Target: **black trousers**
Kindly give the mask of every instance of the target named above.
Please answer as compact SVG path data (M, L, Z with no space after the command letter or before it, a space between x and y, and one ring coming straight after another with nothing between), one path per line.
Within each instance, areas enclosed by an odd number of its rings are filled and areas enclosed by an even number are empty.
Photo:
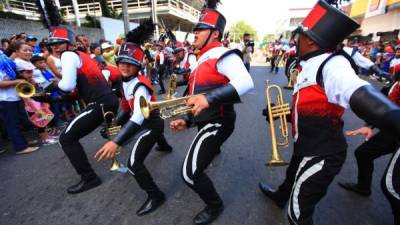
M150 195L155 195L160 193L160 191L146 167L145 168L144 161L145 159L152 149L156 142L161 140L166 143L166 141L163 134L164 130L164 121L160 118L156 118L145 122L144 127L144 131L140 132L135 143L130 156L128 160L128 168L130 172L135 178L139 186Z
M211 207L218 207L223 203L215 188L211 180L204 171L205 171L215 156L220 150L221 145L227 140L234 130L235 117L233 117L211 121L206 123L198 124L198 132L190 146L183 164L182 171L182 176L186 184L195 191L206 204Z
M289 200L288 211L288 218L291 225L312 225L313 221L312 217L316 205L325 195L329 185L330 185L334 178L340 171L346 156L346 151L338 154L326 156L315 156L305 157L293 155L288 168L287 168L285 181L280 186L277 193L284 200Z
M367 190L371 189L373 170L374 170L374 160L384 155L390 154L397 150L399 146L399 142L397 138L390 135L390 134L382 132L378 132L367 141L360 145L355 151L355 156L357 161L358 171L358 183L359 187Z
M383 176L381 181L381 185L383 192L388 200L391 206L394 217L394 225L400 225L400 149L397 149L393 155Z
M160 86L160 90L164 93L166 92L165 89L163 81L164 80L165 72L165 66L163 65L162 64L158 70L158 81Z
M83 137L90 133L103 123L103 115L102 110L100 104L103 104L104 112L111 111L116 115L118 107L118 101L117 97L113 94L109 94L99 99L94 103L90 103L83 112L70 122L62 132L60 136L59 141L61 145L63 150L78 174L81 175L82 179L91 179L95 174L90 164L82 146L79 141Z
M275 73L277 73L279 69L279 66L278 68L279 61L278 61L280 57L281 56L273 56L271 59L271 65L270 72L273 72L275 69Z

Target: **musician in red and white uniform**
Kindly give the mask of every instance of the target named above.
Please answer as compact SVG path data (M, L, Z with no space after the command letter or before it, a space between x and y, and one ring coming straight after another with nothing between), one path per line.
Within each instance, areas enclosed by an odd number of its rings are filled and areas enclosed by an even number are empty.
M279 67L279 62L281 57L281 53L282 45L280 41L278 40L276 40L273 44L271 49L270 47L270 49L272 57L271 58L271 64L270 73L272 73L275 69L275 73L278 73Z
M179 76L180 74L183 78L177 82L177 86L185 86L187 85L189 81L189 77L192 70L196 65L196 57L193 53L189 53L183 45L182 43L178 42L177 43L175 50L174 48L175 60L174 73ZM184 96L188 93L185 91Z
M147 199L141 207L135 212L139 216L144 215L153 211L165 202L165 195L158 187L144 164L144 160L150 152L152 148L164 131L164 121L160 118L158 110L153 110L150 114L149 118L145 119L141 111L139 98L143 97L148 101L155 101L156 97L152 89L151 83L144 75L140 75L139 72L142 67L144 53L140 46L149 36L153 34L154 27L151 21L145 21L137 28L129 32L126 36L126 42L122 44L116 61L122 76L124 96L129 106L131 112L131 116L127 122L122 122L123 126L119 133L97 151L95 157L99 160L113 158L119 146L123 146L134 136L138 135L130 156L128 162L128 169L134 177L139 185L148 195Z
M290 78L290 71L295 68L297 67L297 63L296 58L297 54L296 53L296 47L294 42L292 41L289 42L288 51L284 54L286 54L287 58L285 66L285 74L289 82ZM286 87L284 88L293 89L290 87Z
M83 147L80 143L79 140L90 133L103 123L103 115L101 105L102 104L106 112L111 111L116 114L118 107L118 99L113 93L95 60L89 56L81 44L78 49L74 51L69 50L73 41L73 33L68 29L64 27L54 27L51 31L49 38L49 45L58 45L58 49L62 49L61 62L63 73L62 79L58 83L54 83L45 88L46 92L52 92L57 91L64 94L72 92L76 89L79 94L79 97L83 99L87 106L82 113L70 122L60 135L59 141L66 155L77 172L82 178L77 184L71 186L66 190L70 194L74 194L82 192L100 185L101 181L92 168L88 160Z
M156 44L155 61L155 66L158 76L157 75L158 83L160 86L160 90L158 94L164 94L166 93L163 81L166 72L167 56L165 53L164 47L165 43L163 40L161 40Z
M347 135L365 135L365 142L358 147L354 152L357 162L358 172L357 181L356 183L350 182L339 182L340 187L363 196L369 197L371 194L372 179L374 167L374 160L384 155L393 154L392 158L398 158L400 153L398 150L400 146L400 142L398 136L392 134L384 131L380 131L373 135L372 126L365 126L355 130L346 132ZM392 167L390 162L388 166L387 171L381 180L381 187L385 187L387 183L389 186L398 187L400 186L400 179L392 179L392 177L400 177L400 165L395 166L394 162ZM395 225L400 224L400 201L398 193L396 201L396 195L390 195L390 189L383 188L383 192L392 204L393 214L395 217ZM400 105L400 82L396 81L390 89L388 93L388 98L397 105Z
M346 108L350 107L356 115L373 125L381 129L392 133L400 138L400 108L368 83L358 78L350 62L351 58L343 50L335 51L336 47L350 34L360 26L342 12L324 1L319 1L300 25L294 32L301 68L293 94L291 117L294 142L294 152L286 172L286 178L277 191L262 183L260 185L261 191L282 209L288 201L288 218L291 225L297 224L308 225L313 224L313 215L316 204L324 197L330 184L339 172L345 160L347 144L343 132L343 123L342 116ZM400 187L396 185L394 190L388 189L398 196ZM394 162L399 167L400 161Z
M199 21L194 30L195 34L194 46L199 49L197 66L193 69L189 78L189 95L192 95L187 101L187 105L192 107L193 118L188 117L184 120L180 119L171 122L170 127L175 130L179 131L190 127L193 125L197 126L198 132L191 145L188 151L182 167L182 175L185 182L189 187L193 189L205 203L206 207L194 217L194 224L209 224L218 217L224 208L223 203L212 182L205 172L205 171L214 158L220 151L220 147L229 137L233 132L236 118L236 114L234 108L234 103L240 102L240 97L253 88L253 82L241 59L241 54L239 50L231 50L222 46L221 40L226 22L224 16L214 9L218 1L209 1L206 8L202 12Z

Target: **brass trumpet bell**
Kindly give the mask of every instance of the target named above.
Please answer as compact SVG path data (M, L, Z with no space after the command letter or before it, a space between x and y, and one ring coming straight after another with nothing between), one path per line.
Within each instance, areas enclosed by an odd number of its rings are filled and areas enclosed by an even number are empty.
M36 91L35 86L27 82L23 82L18 84L17 84L15 88L17 95L21 97L22 98L29 98L35 95Z
M177 117L188 113L192 111L192 107L186 105L186 101L189 97L189 96L167 100L154 102L148 101L142 96L140 98L140 108L145 119L149 118L152 111L156 109L159 109L161 118L166 119Z

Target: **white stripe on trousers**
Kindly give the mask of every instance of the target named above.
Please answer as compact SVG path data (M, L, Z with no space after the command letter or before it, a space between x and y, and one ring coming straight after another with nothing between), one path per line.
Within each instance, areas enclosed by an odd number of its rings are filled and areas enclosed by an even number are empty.
M304 157L299 165L297 172L296 171L295 181L296 183L296 180L299 174L302 169L306 164L309 161L315 157ZM291 207L292 209L291 205L292 205L291 201L289 201L288 211L288 215L291 219L293 222L293 219L291 213ZM292 199L293 192L295 185L295 184L294 182L292 189L291 194L289 199Z
M69 132L69 131L72 127L78 120L84 116L88 115L89 114L94 110L92 108L91 110L84 112L77 116L68 126L65 132L65 133Z
M293 220L293 215L291 215L291 208L293 208L293 211L297 220L300 216L300 206L298 200L298 199L300 192L301 186L307 179L315 174L320 171L321 171L324 165L324 160L321 160L321 161L315 164L306 170L296 181L293 187L292 196L291 194L290 202L290 206L292 206L288 208L288 212L291 219ZM308 161L312 159L312 157L310 158L308 157L303 159L302 164L304 160ZM299 172L299 170L296 176L296 178ZM304 162L303 167L305 164Z
M394 188L393 181L393 173L394 167L400 155L400 149L398 149L391 161L386 175L385 180L386 187L389 193L394 197L399 200L400 200L400 198L399 193L396 192Z
M216 123L214 124L209 123L200 130L195 137L192 142L185 158L184 164L182 168L183 176L186 182L187 182L193 185L194 184L192 179L190 179L187 173L186 167L187 167L188 158L194 143L197 139L198 136L202 134L203 131L214 126L217 127L221 127L221 124ZM203 134L197 142L195 147L195 151L192 157L192 174L193 175L195 170L193 170L194 167L195 169L197 166L197 157L199 149L201 145L204 140L205 139L211 135L216 135L217 131L216 129L214 132L208 132ZM193 165L193 160L195 157L196 161L194 161L196 165L195 168ZM196 150L197 148L197 152Z
M141 135L140 135L133 148L131 153L130 160L130 165L133 166L135 159L135 154L138 146L142 138L150 134L151 132L151 130L150 130L146 132ZM130 172L134 175L134 174L131 170Z

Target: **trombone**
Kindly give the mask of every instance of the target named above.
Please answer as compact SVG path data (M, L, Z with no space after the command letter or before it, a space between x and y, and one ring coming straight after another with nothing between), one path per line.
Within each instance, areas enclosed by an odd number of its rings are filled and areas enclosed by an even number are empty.
M104 109L104 105L100 104L102 111L104 121L104 125L108 139L110 139L114 136L117 135L121 128L121 125L117 125L117 124L115 120L115 115L113 112L109 111L105 112ZM112 162L111 166L110 171L116 171L124 173L128 172L127 171L127 167L126 167L121 163L117 160L116 156L112 157ZM120 154L121 147L118 147L116 155Z
M288 103L284 103L283 99L282 90L279 86L274 84L272 85L269 84L270 80L266 80L266 90L265 88L268 113L269 122L271 134L271 143L272 145L271 160L266 163L267 166L283 166L288 165L288 162L284 161L281 157L278 151L278 146L283 146L288 147L288 129L286 115L290 115L290 108ZM275 128L275 124L274 119L279 117L281 136L282 141L278 143ZM274 88L277 93L277 98L274 106L272 103L271 100L271 92Z

